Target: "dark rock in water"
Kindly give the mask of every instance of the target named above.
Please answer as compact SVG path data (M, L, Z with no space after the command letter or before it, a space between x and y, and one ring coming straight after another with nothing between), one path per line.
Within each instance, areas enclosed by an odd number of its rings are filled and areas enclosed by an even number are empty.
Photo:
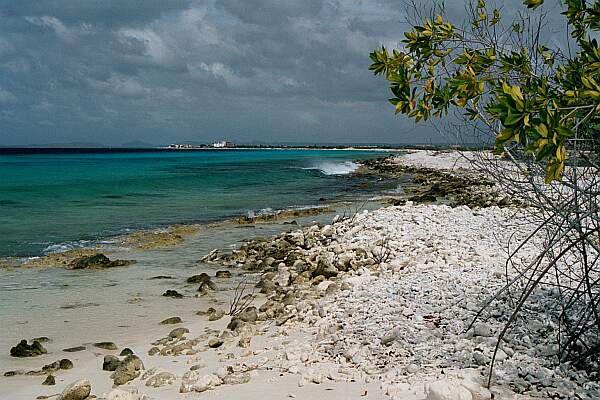
M322 197L321 197L317 200L320 202L325 202L326 200L326 198Z
M224 270L220 270L222 271L217 271L215 275L217 279L218 278L231 278L232 275L230 271Z
M298 222L295 220L291 220L293 221L286 221L282 223L285 225L298 225Z
M130 355L125 358L111 375L115 385L119 386L125 384L130 381L138 377L144 368L142 360L138 357L134 355Z
M198 290L199 292L216 291L217 289L217 287L215 283L209 280L208 281L202 282L199 287Z
M108 355L104 357L102 368L105 371L114 371L121 365L121 361L115 356L111 355Z
M122 356L126 356L134 354L134 352L129 348L124 348L120 353L119 355Z
M170 317L160 322L160 324L166 325L171 324L175 324L182 323L182 319L179 317Z
M155 276L148 279L152 280L164 280L175 279L171 276L161 275L157 275L159 276Z
M54 376L50 374L51 375L48 375L46 379L42 382L42 385L54 385L56 384Z
M74 346L76 347L67 348L62 350L62 351L67 352L77 352L81 351L86 350L86 347L84 346Z
M32 341L37 341L41 343L47 343L53 341L49 338L44 336L42 337L33 338Z
M72 369L73 367L73 363L71 360L67 359L62 359L59 361L59 365L60 369L65 370Z
M205 282L210 281L210 277L209 275L205 273L201 273L201 274L191 276L185 281L188 283L201 283Z
M117 350L117 347L115 343L111 342L97 342L99 343L94 343L94 346L102 349L109 350Z
M31 345L28 344L26 340L21 340L21 342L10 350L10 355L14 357L32 357L41 355L47 353L47 350L41 345L39 341L33 341Z
M184 296L175 290L168 289L165 293L164 292L162 296L174 298L183 298Z

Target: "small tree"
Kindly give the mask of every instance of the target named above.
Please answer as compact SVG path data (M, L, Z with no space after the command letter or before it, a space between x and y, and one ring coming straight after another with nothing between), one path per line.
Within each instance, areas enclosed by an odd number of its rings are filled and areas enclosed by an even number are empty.
M578 50L577 54L571 57L558 48L552 49L540 42L540 31L543 18L533 19L532 15L522 14L508 25L504 23L499 9L490 7L484 0L469 4L470 26L457 27L440 13L405 33L404 49L388 51L385 47L370 54L373 62L369 68L377 75L382 73L390 83L396 113L402 113L418 121L445 116L452 107L464 108L464 114L470 121L479 121L488 129L496 134L496 154L504 154L507 144L514 142L523 146L526 152L546 162L546 183L559 179L563 173L569 140L597 138L600 131L598 115L600 108L600 52L597 41L589 36L591 30L600 31L600 0L589 7L584 0L567 0L564 14ZM530 9L538 8L544 0L525 0Z
M371 53L371 71L389 80L395 112L419 121L447 117L458 131L466 129L494 140L493 153L509 162L482 153L475 161L480 168L488 171L507 192L522 199L534 209L526 221L538 226L525 243L536 235L544 235L544 245L538 256L525 265L515 266L517 273L500 293L519 287L520 293L512 313L498 341L505 335L529 297L540 284L552 285L558 294L559 302L555 315L561 328L557 338L560 348L560 360L576 362L580 366L597 371L600 352L600 271L596 268L600 251L598 207L600 192L598 153L600 138L600 49L593 35L600 30L600 1L568 0L561 3L569 37L565 48L551 47L542 42L545 14L542 0L524 0L524 9L509 21L503 15L502 9L487 1L480 0L467 2L468 22L461 26L454 25L445 15L443 4L437 4L424 12L413 2L408 5L413 27L404 34L403 48L390 50L382 48ZM512 265L511 259L524 244L520 243L508 259Z

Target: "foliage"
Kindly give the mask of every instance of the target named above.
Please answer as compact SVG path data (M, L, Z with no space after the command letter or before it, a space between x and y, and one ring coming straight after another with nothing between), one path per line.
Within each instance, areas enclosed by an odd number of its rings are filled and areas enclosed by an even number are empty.
M560 48L551 48L539 42L542 17L535 33L530 29L532 12L541 12L544 0L525 0L524 4L530 9L507 23L500 10L481 0L470 4L470 26L458 27L441 15L432 15L404 35L403 50L383 48L372 52L370 69L377 75L384 75L389 82L393 97L389 100L395 107L395 112L407 115L418 122L445 116L453 109L462 109L467 120L483 124L495 133L495 153L502 155L508 144L518 143L528 154L545 163L546 183L561 179L570 147L579 140L589 138L597 139L600 131L600 51L597 40L589 36L595 31L600 31L600 0L590 4L583 0L565 0L563 13L577 52L572 56Z

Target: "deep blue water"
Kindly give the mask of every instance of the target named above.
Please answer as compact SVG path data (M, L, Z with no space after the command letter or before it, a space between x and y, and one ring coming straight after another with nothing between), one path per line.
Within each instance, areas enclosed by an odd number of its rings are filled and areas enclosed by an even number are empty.
M96 240L132 229L162 226L176 223L214 221L254 211L320 204L321 197L330 201L349 199L358 192L376 191L378 183L372 178L349 175L352 160L381 156L381 152L312 150L147 151L59 152L11 154L0 150L0 256L19 256L36 255L62 244L86 240Z

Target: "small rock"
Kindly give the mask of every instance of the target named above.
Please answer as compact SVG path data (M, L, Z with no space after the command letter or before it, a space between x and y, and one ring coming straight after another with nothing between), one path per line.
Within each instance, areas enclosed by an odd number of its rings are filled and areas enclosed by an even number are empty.
M121 362L116 356L112 355L107 355L104 357L102 369L105 371L115 371L121 363Z
M486 356L482 353L478 351L474 351L476 352L473 352L473 359L477 365L479 365L483 366L488 364L489 362L489 360L487 356Z
M62 351L67 352L77 352L85 350L87 348L84 346L74 346L76 347L67 348L62 350Z
M168 289L165 293L164 292L162 296L174 298L183 298L184 296L175 290Z
M281 316L276 319L276 325L279 326L283 325L284 324L295 315L291 313L290 314L284 315Z
M86 379L75 382L66 387L60 395L58 399L61 400L84 400L90 395L91 391L91 386L90 382Z
M140 397L137 393L133 393L125 391L118 389L114 389L116 390L113 390L107 395L106 400L144 400L146 399L145 395L144 397Z
M327 280L320 282L317 286L316 284L316 289L321 292L325 292L329 287L330 285L334 284L334 282Z
M473 336L489 337L493 336L493 331L491 326L487 323L479 322L481 323L476 323L473 327Z
M243 325L244 325L243 321L236 317L232 317L230 321L227 326L227 330L228 329L232 331L235 331L241 327Z
M56 383L54 376L50 374L46 378L42 383L42 385L47 385L52 386L50 385L55 385Z
M50 373L58 371L60 368L60 362L58 361L53 362L53 363L45 365L42 367L42 371L46 373Z
M250 346L251 338L250 336L246 336L239 339L238 346L242 348L247 348Z
M243 373L239 372L241 373L235 373L227 375L224 377L222 379L223 384L227 384L232 385L248 383L249 382L251 377L249 373Z
M398 328L394 328L388 332L381 338L381 344L387 346L391 345L399 336L401 332Z
M215 321L220 319L225 315L225 311L221 309L216 309L216 310L211 308L207 313L209 322L210 321Z
M179 317L170 317L160 322L160 324L166 325L171 324L175 324L182 323L182 319Z
M208 342L208 346L211 348L216 348L220 347L224 343L222 339L218 338L211 338Z
M173 329L169 334L169 337L172 338L180 339L181 338L187 333L189 333L189 330L186 328L175 328L177 329Z
M210 291L215 291L217 290L217 286L215 283L210 280L207 281L203 282L202 282L199 287L197 291L200 292L202 293L200 294L205 294L209 292Z
M167 372L162 372L155 375L146 381L146 386L154 387L156 388L172 384L176 380L176 376L174 374Z
M93 344L96 347L107 350L111 350L112 351L117 350L117 347L115 343L111 342L98 342Z
M326 376L322 373L318 371L316 371L312 369L308 369L302 373L298 383L298 386L302 387L309 383L320 384L326 380Z
M217 271L215 275L217 279L218 278L231 278L232 275L230 271L224 270L220 270L222 271Z
M187 283L191 283L195 284L197 283L201 283L205 282L210 281L210 277L209 275L205 273L201 273L201 274L190 276L186 281Z
M325 225L321 230L321 234L324 236L329 237L335 234L335 228L331 225Z
M445 379L428 384L426 389L427 395L426 400L472 400L472 396L470 391L463 386L457 385L448 380Z
M411 363L406 367L405 371L410 374L413 374L419 371L419 366L413 363Z
M278 271L277 275L274 280L275 283L281 287L289 286L291 274L290 273L285 267L280 267Z
M165 275L157 275L159 276L154 276L148 279L153 280L160 280L175 279L171 276Z
M238 315L238 318L243 321L252 323L257 321L258 317L258 313L256 307L252 306L247 308L242 312Z
M31 345L27 344L27 340L21 340L20 343L10 349L10 355L14 357L33 357L48 353L47 350L43 347L39 341L33 341Z
M113 380L115 385L119 386L124 384L138 377L144 368L144 366L140 358L134 355L129 355L123 360L111 376Z
M222 383L219 377L213 374L212 374L201 377L193 386L193 390L197 392L203 392L218 386Z
M68 370L73 368L73 363L71 360L67 359L61 359L59 362L59 368L62 370Z
M471 392L472 400L491 400L491 393L488 389L477 383L469 379L465 379L465 380L461 382L461 385Z
M189 371L184 374L182 378L182 382L180 388L180 393L188 393L194 391L199 392L203 392L218 386L222 383L220 379L217 375L213 374L205 375L201 377L199 371Z
M220 319L225 315L225 311L218 309L220 310L215 310L215 312L209 314L208 316L208 320L211 321L216 321Z
M120 352L119 356L126 356L134 354L133 350L132 350L129 348L125 348Z
M73 269L100 269L116 267L121 266L125 266L134 263L134 261L128 260L116 260L112 261L107 257L100 253L94 255L81 257L74 260L69 263L68 268Z

